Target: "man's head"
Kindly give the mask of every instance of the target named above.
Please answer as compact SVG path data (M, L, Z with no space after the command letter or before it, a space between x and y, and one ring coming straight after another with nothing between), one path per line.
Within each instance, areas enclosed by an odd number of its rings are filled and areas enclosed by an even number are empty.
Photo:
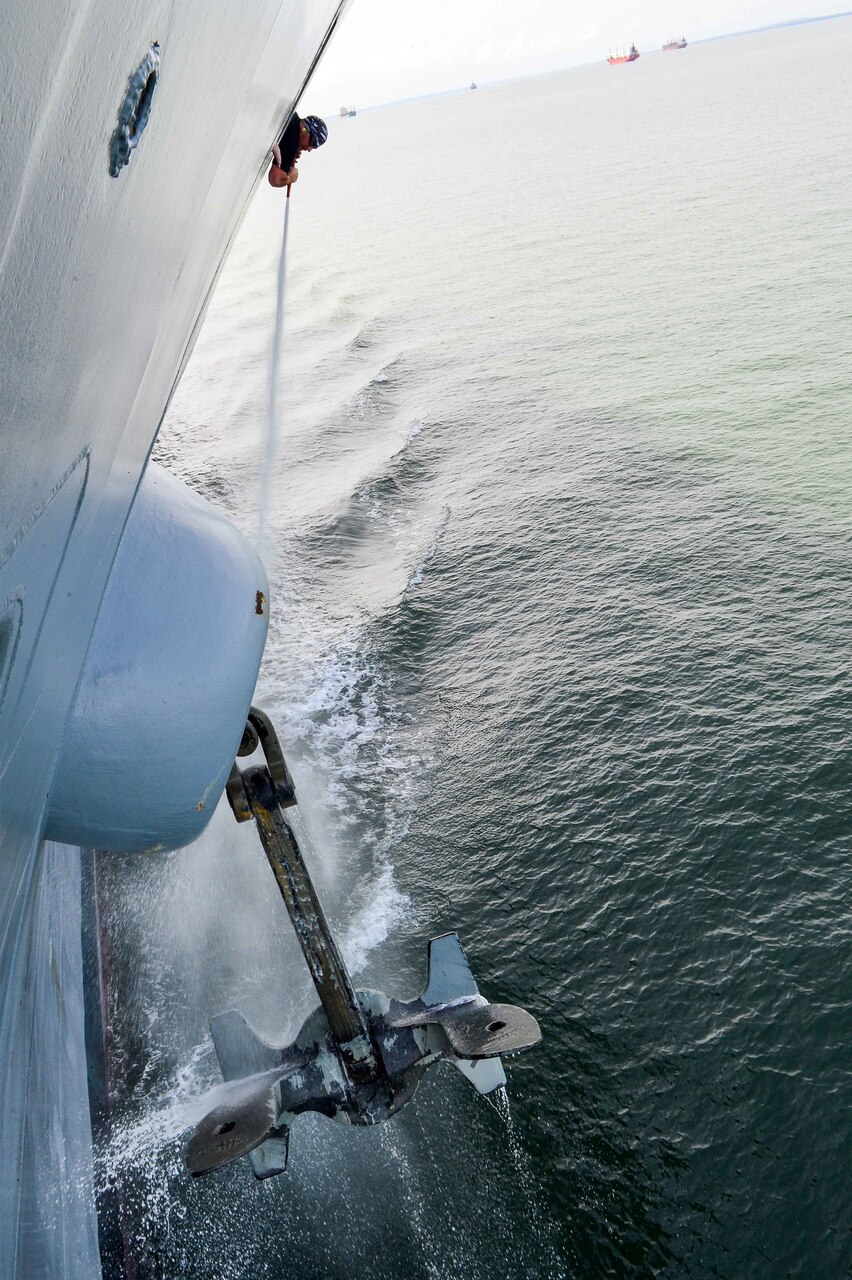
M300 131L300 146L302 151L311 151L323 145L327 139L328 131L325 122L317 116L307 116L301 120Z

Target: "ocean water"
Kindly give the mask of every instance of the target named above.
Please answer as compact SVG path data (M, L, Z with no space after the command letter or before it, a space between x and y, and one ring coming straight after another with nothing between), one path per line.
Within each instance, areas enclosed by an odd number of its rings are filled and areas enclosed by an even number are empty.
M542 1021L544 1045L510 1063L508 1106L489 1106L450 1068L435 1069L396 1122L369 1132L306 1117L293 1129L290 1175L257 1185L242 1163L193 1184L181 1170L182 1145L218 1076L206 1028L210 1015L235 1006L273 1038L292 1034L314 999L256 840L221 808L199 845L169 857L106 866L116 950L130 958L113 991L116 1131L100 1151L101 1186L115 1197L136 1277L297 1280L597 1280L601 1277L840 1277L850 1273L850 837L852 350L852 21L846 19L689 47L614 69L603 65L331 119L328 147L306 158L292 199L279 444L267 538L273 625L257 698L277 721L300 793L300 820L321 891L359 983L410 996L422 985L427 938L456 927L486 995L528 1006ZM264 186L248 215L160 438L159 458L257 537L270 339L284 202Z

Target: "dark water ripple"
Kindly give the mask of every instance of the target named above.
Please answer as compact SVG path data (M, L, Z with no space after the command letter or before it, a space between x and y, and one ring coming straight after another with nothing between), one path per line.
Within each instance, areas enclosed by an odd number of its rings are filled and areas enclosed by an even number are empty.
M528 1132L571 1241L597 1244L583 1259L582 1274L657 1273L736 1275L765 1261L794 1270L818 1237L828 1256L842 1257L845 1212L834 1186L842 1139L823 1127L846 1077L846 1049L839 1023L852 960L845 871L852 825L847 777L852 684L843 656L848 649L850 566L847 545L779 525L693 465L630 449L568 491L542 497L539 473L497 491L487 512L458 521L424 584L430 598L390 636L389 663L412 645L411 626L429 633L415 649L428 668L422 685L478 692L474 707L453 703L439 788L421 841L450 848L462 933L488 937L487 954L501 985L520 1001L534 989L547 1034L546 1065L530 1057L517 1064ZM493 896L483 925L482 879Z

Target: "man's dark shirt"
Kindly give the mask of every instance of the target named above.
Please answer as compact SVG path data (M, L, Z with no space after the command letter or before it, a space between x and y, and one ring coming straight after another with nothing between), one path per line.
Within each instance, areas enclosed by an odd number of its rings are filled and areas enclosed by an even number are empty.
M300 118L295 112L283 132L277 144L281 152L281 168L285 171L289 171L297 157L299 153L299 146L301 122Z

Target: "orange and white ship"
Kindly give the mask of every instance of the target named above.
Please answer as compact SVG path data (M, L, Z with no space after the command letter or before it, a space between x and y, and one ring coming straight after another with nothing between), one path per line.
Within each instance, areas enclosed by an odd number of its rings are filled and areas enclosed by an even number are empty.
M638 59L640 55L639 51L635 43L631 43L630 49L626 52L610 51L607 61L611 65L615 65L632 62Z

